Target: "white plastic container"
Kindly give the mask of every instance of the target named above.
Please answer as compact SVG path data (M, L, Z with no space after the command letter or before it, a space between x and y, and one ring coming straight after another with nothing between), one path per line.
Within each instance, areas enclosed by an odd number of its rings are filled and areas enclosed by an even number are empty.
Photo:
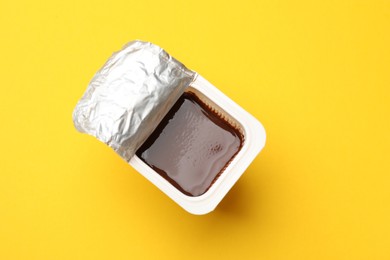
M221 92L197 73L189 69L158 46L151 43L135 40L127 44L119 51L112 55L95 75L89 84L84 94L77 104L73 112L73 121L76 128L79 132L90 134L106 144L144 176L186 210L194 214L205 214L213 210L243 173L261 150L265 143L265 131L261 124L253 117ZM188 196L183 193L158 173L137 157L136 152L147 140L183 92L190 91L214 113L231 125L235 130L240 132L240 148L217 176L206 192L199 196ZM193 180L189 174L187 180Z
M217 179L205 193L196 197L187 196L180 191L146 164L136 155L133 156L129 163L134 168L146 178L154 184L174 201L190 213L199 215L208 213L214 210L227 193L248 167L265 145L266 135L264 128L259 121L234 102L201 76L197 74L197 77L188 90L193 92L202 99L202 97L211 102L214 107L222 112L237 124L244 137L243 145L239 151Z

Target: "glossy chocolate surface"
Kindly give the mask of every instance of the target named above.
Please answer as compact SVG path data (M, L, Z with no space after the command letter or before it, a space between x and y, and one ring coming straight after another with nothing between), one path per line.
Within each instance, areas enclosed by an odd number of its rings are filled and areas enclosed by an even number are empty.
M183 193L190 196L197 196L201 195L207 191L242 147L243 138L239 131L232 126L206 105L193 93L189 92L182 95L158 126L136 153L138 157Z

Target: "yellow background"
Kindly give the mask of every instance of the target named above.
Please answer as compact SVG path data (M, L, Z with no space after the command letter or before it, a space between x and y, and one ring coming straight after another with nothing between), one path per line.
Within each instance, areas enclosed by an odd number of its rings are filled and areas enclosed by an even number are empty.
M126 0L100 1L24 1L0 0L0 139L0 259L288 259L390 259L390 1L137 1ZM93 138L79 133L74 129L71 116L74 107L94 74L112 53L132 39L143 39L159 45L190 68L197 71L262 122L267 132L266 147L214 212L203 217L188 214L129 166L110 149Z

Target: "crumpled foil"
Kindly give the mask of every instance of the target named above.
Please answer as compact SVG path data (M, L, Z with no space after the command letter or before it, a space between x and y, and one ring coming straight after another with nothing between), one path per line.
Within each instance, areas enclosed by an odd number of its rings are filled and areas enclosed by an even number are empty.
M73 122L78 131L89 134L110 146L122 157L127 161L131 159L136 151L153 131L168 111L184 91L195 79L197 74L190 70L159 47L149 42L133 41L126 45L118 52L114 53L99 71L95 75L89 84L86 91L75 108L73 114Z

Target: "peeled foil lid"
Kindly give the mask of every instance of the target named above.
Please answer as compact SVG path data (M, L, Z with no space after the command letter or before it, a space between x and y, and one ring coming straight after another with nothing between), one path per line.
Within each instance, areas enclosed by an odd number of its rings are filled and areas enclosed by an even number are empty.
M110 146L122 157L127 161L131 159L137 150L154 130L165 115L185 90L196 78L196 72L190 70L159 47L151 43L136 40L129 43L119 51L113 54L100 70L95 74L82 98L80 99L73 112L73 122L78 131L89 134Z

